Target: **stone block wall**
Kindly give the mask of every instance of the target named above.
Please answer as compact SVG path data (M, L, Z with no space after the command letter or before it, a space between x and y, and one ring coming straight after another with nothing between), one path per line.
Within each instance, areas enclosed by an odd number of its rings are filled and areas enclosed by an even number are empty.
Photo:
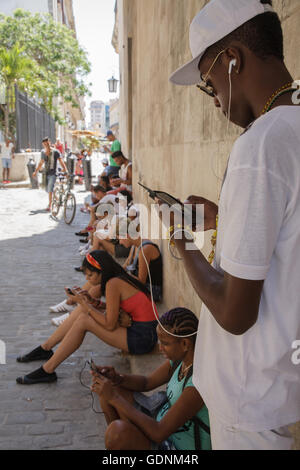
M209 0L118 0L119 28L119 46L121 75L120 106L120 137L124 152L133 159L134 183L134 201L150 205L148 195L136 184L140 181L151 188L166 191L183 200L191 194L202 196L217 202L228 157L234 141L242 130L231 124L227 133L227 120L215 107L213 101L194 87L180 87L172 85L169 81L170 74L192 57L189 48L189 25L194 16ZM180 261L175 261L169 254L166 241L158 241L161 245L164 262L164 302L168 308L183 305L198 314L201 308L201 304L190 283ZM286 63L295 79L300 79L300 63L299 59L300 43L300 0L274 0L274 6L282 21L284 33ZM211 232L206 234L204 251L207 255L210 251ZM128 37L132 38L132 54L129 61ZM131 70L128 70L128 63L132 63ZM296 447L300 448L299 440Z

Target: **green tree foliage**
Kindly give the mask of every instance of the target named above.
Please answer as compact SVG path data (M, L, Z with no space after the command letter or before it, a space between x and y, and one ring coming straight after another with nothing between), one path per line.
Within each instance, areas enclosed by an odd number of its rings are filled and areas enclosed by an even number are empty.
M78 98L89 93L88 87L85 83L85 79L91 70L86 51L79 45L74 32L64 25L55 22L50 14L32 14L27 11L19 9L14 12L13 16L0 15L0 44L3 49L11 50L17 45L28 58L35 62L36 66L32 69L30 74L25 74L23 78L23 86L30 95L38 95L44 106L56 120L61 121L58 108L54 102L68 102L74 107L78 107Z
M22 89L24 88L26 82L30 81L33 74L36 72L37 68L35 61L31 60L24 52L24 48L20 48L19 44L15 44L11 49L0 48L0 77L1 81L5 86L5 100L6 104L1 106L3 112L5 136L8 137L10 133L10 112L14 104L14 86L17 85Z

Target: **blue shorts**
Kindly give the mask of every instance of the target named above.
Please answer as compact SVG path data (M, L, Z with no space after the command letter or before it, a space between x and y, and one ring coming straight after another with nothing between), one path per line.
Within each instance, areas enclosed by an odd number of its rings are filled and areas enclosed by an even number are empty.
M6 169L10 169L12 164L12 160L10 158L6 158L2 157L2 166L4 170L4 168Z
M157 321L143 322L137 322L133 321L131 327L127 328L127 341L129 353L138 355L148 353L152 351L157 342L157 335L156 331Z
M53 193L54 188L56 180L56 175L46 175L46 189L47 193Z

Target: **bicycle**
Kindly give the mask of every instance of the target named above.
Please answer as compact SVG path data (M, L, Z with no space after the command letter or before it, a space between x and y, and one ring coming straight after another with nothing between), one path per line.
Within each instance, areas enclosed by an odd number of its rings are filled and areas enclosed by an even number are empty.
M75 175L71 175L65 180L65 174L59 172L58 177L58 181L56 184L53 194L53 198L51 208L51 215L55 218L57 218L59 213L62 206L64 207L64 219L65 223L69 225L73 222L76 212L76 199L74 194L71 190L72 185Z

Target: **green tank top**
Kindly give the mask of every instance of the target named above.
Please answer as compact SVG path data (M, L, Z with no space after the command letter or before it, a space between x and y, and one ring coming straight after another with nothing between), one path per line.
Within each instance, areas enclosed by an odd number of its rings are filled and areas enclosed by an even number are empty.
M178 379L181 364L179 364L172 376L167 387L167 394L168 400L166 404L162 406L157 415L155 420L160 421L168 411L172 405L174 405L181 395L183 391L183 387L184 379L180 381ZM195 446L194 425L193 421L187 421L183 427L169 437L168 440L172 441L177 450L196 450ZM210 435L200 427L201 450L211 450L211 442ZM209 427L209 416L207 407L204 405L199 411L196 416L202 420ZM187 381L184 388L190 387L194 387L191 376Z

